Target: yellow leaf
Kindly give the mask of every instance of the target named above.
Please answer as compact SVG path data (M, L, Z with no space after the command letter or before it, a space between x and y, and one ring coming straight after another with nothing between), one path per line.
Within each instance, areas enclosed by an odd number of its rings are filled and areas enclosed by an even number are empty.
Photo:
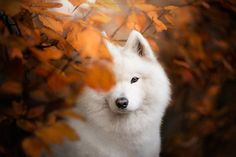
M105 8L111 9L115 11L120 11L121 10L117 3L116 3L112 0L96 0L96 4L101 5L103 7L107 7Z
M133 6L145 12L156 11L157 11L157 7L151 4L148 4L143 3L139 4L136 4Z
M165 10L172 11L178 9L178 7L177 6L173 6L172 5L164 7Z
M39 15L39 19L43 24L45 26L53 30L58 33L62 33L63 31L63 26L61 22L53 18L44 16L43 15Z

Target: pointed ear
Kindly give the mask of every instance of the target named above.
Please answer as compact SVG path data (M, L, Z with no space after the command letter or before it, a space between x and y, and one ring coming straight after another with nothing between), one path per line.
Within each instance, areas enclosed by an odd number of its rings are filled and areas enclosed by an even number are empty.
M138 54L139 56L148 58L154 60L155 60L155 57L151 48L151 47L148 42L143 36L142 34L134 30L130 33L130 34L128 38L127 42L124 48L126 49L124 50L128 50Z

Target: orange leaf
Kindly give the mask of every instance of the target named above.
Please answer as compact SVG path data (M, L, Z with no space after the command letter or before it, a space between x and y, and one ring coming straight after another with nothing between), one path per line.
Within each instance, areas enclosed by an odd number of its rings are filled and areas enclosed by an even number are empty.
M35 118L43 114L45 110L45 107L43 106L39 106L31 108L27 114L27 117L30 118Z
M17 94L15 95L21 94L22 90L22 87L20 83L18 82L13 81L9 81L4 83L0 86L0 92L2 92L8 94Z
M145 12L156 11L157 11L157 7L151 4L140 3L136 4L133 6Z
M165 10L172 11L178 9L179 7L171 5L169 6L164 7Z
M101 13L98 13L90 17L90 21L91 20L95 22L102 23L104 23L104 24L109 22L111 19L110 17L105 14Z
M69 0L71 4L73 4L75 6L79 6L83 3L88 1L86 0Z
M165 30L167 30L167 28L165 24L161 21L159 20L156 12L149 12L148 14L149 18L153 20L155 27L155 28L157 32L161 32Z
M43 143L37 138L27 138L23 140L22 145L23 148L27 155L28 155L32 157L41 157L42 152L45 148L46 147L44 143Z
M130 29L134 29L140 31L143 29L146 23L146 18L144 14L142 13L138 13L132 12L129 16L127 22L127 27Z
M45 62L46 62L51 59L56 60L61 58L63 54L63 52L54 46L51 47L45 48L44 47L43 51L40 50L35 48L31 48L31 49L34 54L40 61Z
M81 57L83 58L90 57L95 58L99 58L100 56L99 51L99 47L102 41L102 39L101 34L97 31L90 27L82 31L79 29L75 27L72 31L68 33L67 39L70 44L79 52Z
M61 144L64 140L66 137L71 140L78 140L79 137L78 136L74 130L66 124L64 123L57 123L50 127L45 127L40 129L35 132L36 136L43 140L45 143L50 144Z
M43 15L39 15L39 19L43 24L45 26L53 30L58 33L62 33L63 31L63 27L61 22L53 18L44 16Z
M65 73L55 73L50 77L48 78L47 83L49 87L51 90L56 92L62 90L68 83L67 77L63 74Z
M116 2L112 0L96 0L96 4L101 5L103 7L114 10L115 11L120 11L120 8Z
M87 66L85 72L86 70L86 74L84 80L85 84L90 87L96 90L101 91L106 91L110 90L115 83L115 79L112 72L110 67L108 67L112 65L108 64L96 63L94 63Z

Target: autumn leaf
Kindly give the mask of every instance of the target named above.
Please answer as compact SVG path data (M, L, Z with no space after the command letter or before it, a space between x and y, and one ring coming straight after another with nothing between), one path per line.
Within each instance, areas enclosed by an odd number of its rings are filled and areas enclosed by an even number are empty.
M43 62L47 62L49 60L57 60L61 58L63 54L63 52L54 46L50 46L52 47L44 48L43 51L35 48L31 48L31 49L33 53L39 60Z
M133 6L145 12L157 11L157 7L151 4L142 3L138 3Z
M27 114L27 117L30 118L35 118L40 116L44 113L45 109L46 108L42 105L38 106L30 108Z
M61 144L67 137L70 140L78 140L79 138L76 132L70 127L66 124L61 122L59 124L59 122L49 127L44 127L40 129L35 132L35 135L43 141L48 144Z
M107 23L112 19L107 15L102 13L98 13L96 14L91 16L89 19L90 20L97 23L102 23L103 24Z
M115 79L112 71L111 70L110 64L106 65L108 64L96 63L95 63L88 65L86 68L86 73L84 79L85 84L90 87L96 90L101 91L106 91L110 90L115 83Z
M100 5L101 6L112 10L117 11L117 12L121 10L117 3L114 2L116 1L110 0L96 0L96 4Z
M164 9L169 11L173 11L179 8L179 7L171 5L169 6L164 7Z
M144 4L145 2L145 0L127 0L127 3L129 7L132 7L136 4Z
M68 0L72 5L76 6L80 6L82 3L87 2L87 0Z
M31 157L41 157L41 155L43 151L44 150L46 150L44 149L48 147L39 139L37 138L27 138L23 140L22 145L23 148L27 155L29 155Z
M63 31L63 26L61 22L53 18L41 15L39 15L39 19L43 24L45 26L53 30L58 33L62 33Z
M99 47L102 41L102 37L100 33L92 28L90 27L89 27L86 29L81 31L80 29L76 28L75 28L70 32L68 33L67 40L80 54L81 57L84 58L90 57L95 58L99 58L100 56L99 51Z
M63 110L58 113L59 115L67 118L71 118L79 120L85 121L85 118L80 115L74 111L70 110Z
M153 20L155 28L157 32L161 32L165 30L167 30L167 28L165 24L161 21L159 20L156 12L149 12L148 14L149 18Z
M0 86L0 92L8 94L14 94L18 95L22 93L22 85L18 82L12 81L8 81L6 82L1 85Z
M127 28L132 30L133 29L140 31L143 29L146 24L146 18L144 14L143 13L139 13L133 12L129 15L127 22Z
M50 77L48 78L47 82L48 86L52 91L57 92L61 90L66 87L67 83L68 85L68 80L64 73L61 73L57 72L55 73Z
M22 129L27 131L31 131L31 132L35 130L36 130L37 126L32 122L28 120L20 119L19 118L16 122L18 126Z

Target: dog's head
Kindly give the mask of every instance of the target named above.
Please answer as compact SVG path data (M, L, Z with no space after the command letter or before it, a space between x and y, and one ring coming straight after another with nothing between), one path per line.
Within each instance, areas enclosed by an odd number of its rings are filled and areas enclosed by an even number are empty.
M136 31L132 31L129 37L125 46L121 48L117 48L111 43L107 41L107 46L113 57L114 63L114 71L116 78L117 83L109 93L106 99L109 106L112 111L116 113L129 113L137 110L143 105L147 102L152 101L152 96L148 93L153 92L159 98L157 91L152 89L153 87L157 86L161 83L163 84L170 85L163 70L159 63L158 63L148 42L140 33ZM158 90L160 90L167 95L169 95L168 87L162 88L164 85L160 85Z
M107 123L111 123L114 119L114 117L130 117L148 114L153 113L153 116L159 115L161 118L168 103L170 96L169 82L167 77L162 67L156 59L152 50L148 42L140 33L136 31L132 31L124 47L120 47L115 45L108 41L106 41L106 45L111 54L113 58L114 68L114 74L116 79L116 83L113 88L109 91L105 93L97 92L91 89L86 89L79 100L85 109L83 109L84 114L88 114L84 116L86 116L97 123L102 125ZM102 122L99 120L102 116Z

